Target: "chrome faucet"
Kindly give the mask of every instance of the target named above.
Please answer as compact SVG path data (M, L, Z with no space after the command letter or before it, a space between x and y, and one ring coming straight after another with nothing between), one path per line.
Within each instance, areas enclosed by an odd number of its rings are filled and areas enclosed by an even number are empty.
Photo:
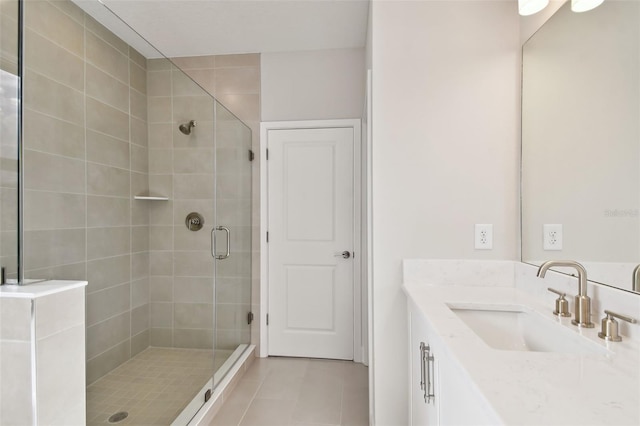
M632 290L638 292L640 292L640 264L635 267L635 268L633 272L632 283Z
M575 314L571 324L586 328L592 328L595 326L591 321L591 300L589 296L587 296L587 273L585 268L579 262L568 260L552 260L543 263L539 268L537 274L538 277L544 278L547 271L552 267L571 267L577 270L579 285L579 293L575 297Z

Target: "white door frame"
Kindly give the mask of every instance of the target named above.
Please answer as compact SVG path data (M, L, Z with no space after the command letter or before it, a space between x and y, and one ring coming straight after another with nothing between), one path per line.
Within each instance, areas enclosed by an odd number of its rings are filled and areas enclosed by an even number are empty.
M363 362L362 315L362 295L361 270L362 260L366 250L362 247L361 228L361 201L362 197L361 166L361 119L338 119L331 120L261 122L260 130L260 251L260 346L259 357L268 357L268 331L266 323L266 316L268 312L268 291L269 287L268 278L268 251L269 247L266 241L266 234L268 230L268 165L267 156L268 134L270 130L333 128L353 128L354 142L354 150L353 154L354 166L354 236L354 266L353 285L354 343L354 362Z

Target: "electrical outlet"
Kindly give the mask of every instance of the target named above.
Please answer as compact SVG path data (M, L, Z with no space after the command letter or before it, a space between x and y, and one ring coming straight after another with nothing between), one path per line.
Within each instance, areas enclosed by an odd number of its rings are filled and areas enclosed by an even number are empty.
M488 250L492 249L493 240L493 236L492 234L493 228L492 224L475 224L475 249L484 250Z
M543 224L543 249L547 251L557 251L562 250L563 244L563 235L562 224Z

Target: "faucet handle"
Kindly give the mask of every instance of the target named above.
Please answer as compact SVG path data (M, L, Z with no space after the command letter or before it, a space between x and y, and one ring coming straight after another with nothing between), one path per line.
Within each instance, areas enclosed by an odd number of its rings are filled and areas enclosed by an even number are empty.
M631 317L613 312L608 310L604 310L604 313L609 316L612 317L620 319L630 323L635 323L638 321L637 320Z
M636 319L609 311L605 310L606 317L602 319L601 324L601 330L598 334L599 337L607 341L620 342L622 339L618 332L618 323L615 318L623 320L633 324L637 322Z
M560 317L567 317L571 316L569 309L569 305L567 300L565 299L566 293L557 290L552 288L548 288L548 292L549 291L558 295L558 297L555 302L555 310L553 314Z
M566 293L560 291L552 288L547 288L547 290L558 295L559 296L563 298L566 296Z

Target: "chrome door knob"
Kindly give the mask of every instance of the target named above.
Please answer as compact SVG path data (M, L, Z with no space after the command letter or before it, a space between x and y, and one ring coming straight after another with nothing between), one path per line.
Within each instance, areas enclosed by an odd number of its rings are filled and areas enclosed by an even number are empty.
M341 257L345 259L349 259L351 257L351 253L348 251L343 251L343 252L335 254L334 253L334 257Z

